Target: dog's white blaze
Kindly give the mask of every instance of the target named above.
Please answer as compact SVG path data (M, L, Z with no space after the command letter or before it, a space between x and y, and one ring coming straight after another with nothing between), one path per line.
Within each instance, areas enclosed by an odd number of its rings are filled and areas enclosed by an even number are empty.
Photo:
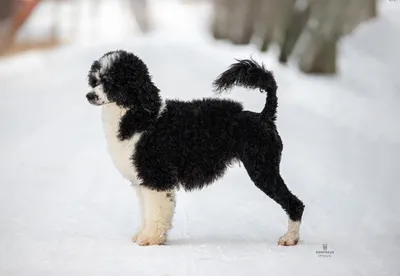
M118 139L119 124L122 117L125 114L126 110L117 106L115 103L111 103L102 106L102 115L103 125L107 142L109 152L112 160L115 166L122 175L128 180L134 184L139 185L142 181L138 176L137 170L133 163L132 158L135 154L136 146L141 137L142 133L136 133L129 139L122 141Z
M100 71L100 73L104 73L110 66L115 60L117 58L119 54L117 53L113 53L111 54L110 54L101 58L99 61L101 66Z
M135 238L139 244L160 244L165 242L167 233L172 226L172 220L176 204L175 197L175 191L166 191L160 192L147 188L144 186L139 186L140 191L138 192L139 200L144 218L140 231Z
M97 81L98 80L99 82L100 78L100 73L99 72L95 72L94 75Z
M101 83L100 85L97 85L94 89L93 87L93 91L98 97L98 103L100 104L104 104L109 103L109 101L106 94L104 93L103 86Z

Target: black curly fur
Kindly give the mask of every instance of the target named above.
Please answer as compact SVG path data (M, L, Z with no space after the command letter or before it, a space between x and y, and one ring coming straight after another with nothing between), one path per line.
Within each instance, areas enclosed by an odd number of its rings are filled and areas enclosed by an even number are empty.
M220 93L230 89L235 85L253 89L259 89L262 91L267 92L267 101L265 106L260 115L267 120L275 122L276 118L277 102L277 98L276 94L277 86L276 82L272 73L264 68L264 65L259 65L256 61L247 59L241 60L236 59L238 62L233 64L215 80L213 84L216 92Z
M276 92L277 87L273 74L253 60L240 60L219 76L213 83L218 93L238 85L253 89L257 88L267 93L267 104L261 113L244 110L241 104L232 100L207 98L194 100L187 102L176 100L166 100L165 109L159 114L161 103L158 89L152 82L146 66L139 58L130 53L120 50L117 58L101 78L107 95L116 104L127 109L120 123L119 136L121 140L129 139L136 132L142 132L132 163L137 169L143 185L155 190L164 191L180 187L189 191L202 188L222 177L227 168L236 161L241 161L255 185L267 195L280 204L292 220L297 221L301 220L304 204L288 189L280 175L279 169L283 145L275 125L277 102ZM98 71L98 64L94 62L91 70ZM89 73L89 84L93 86L91 79L93 71Z

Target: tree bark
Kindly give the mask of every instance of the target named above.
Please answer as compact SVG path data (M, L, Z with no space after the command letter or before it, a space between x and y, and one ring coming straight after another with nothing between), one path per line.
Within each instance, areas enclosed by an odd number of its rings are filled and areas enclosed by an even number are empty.
M310 5L304 3L305 7L293 7L291 15L285 30L284 39L280 49L279 62L285 64L288 60L297 41L300 35L306 24L310 14Z
M11 37L12 18L13 6L13 1L11 0L1 0L0 3L0 54L9 46Z
M13 1L11 0L1 0L0 3L0 22L2 22L2 21L10 18L12 13Z
M377 7L377 1L375 0L368 0L368 17L372 19L372 18L376 18L378 16Z
M336 43L340 36L340 32L343 27L344 17L344 11L349 3L348 0L337 0L333 1L327 0L316 0L311 7L311 17L308 21L306 26L302 33L296 46L295 45L294 53L299 59L299 66L300 70L306 73L313 73L332 74L336 73Z
M290 22L291 16L293 12L294 8L295 0L280 0L277 4L276 9L278 13L278 15L275 20L274 26L273 39L280 47L281 48L284 42L285 38L285 33L288 26Z
M285 31L289 22L295 0L263 0L259 7L260 11L256 31L257 36L261 38L260 50L264 52L268 50L270 43L276 43L280 46L282 46L284 42L285 36Z
M249 44L253 36L257 15L259 10L260 0L245 0L247 1L239 0L229 0L232 4L232 12L229 19L230 25L230 39L234 44L241 45Z
M350 33L356 29L361 23L365 21L376 17L377 13L376 0L350 0L346 9L343 11L344 15L344 22L341 29L341 34L346 35Z
M335 74L337 70L337 44L335 40L329 41L323 41L319 51L314 59L313 63L311 67L300 67L301 71L306 73L319 74Z
M129 0L130 4L132 13L142 33L147 33L150 29L150 16L148 10L148 5L147 0Z
M212 34L215 39L226 39L228 36L228 28L229 0L214 0L213 8L212 29Z
M273 41L274 35L275 20L277 16L278 12L274 10L279 3L279 0L262 0L259 14L258 19L256 25L256 35L261 39L260 47L260 51L264 52L267 51L270 45Z

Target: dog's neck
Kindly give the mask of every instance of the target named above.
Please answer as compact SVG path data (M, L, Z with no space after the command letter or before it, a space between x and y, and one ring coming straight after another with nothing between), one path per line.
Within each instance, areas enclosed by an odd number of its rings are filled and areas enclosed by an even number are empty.
M126 140L132 137L136 133L141 133L147 131L154 126L154 125L165 106L165 102L160 99L159 103L154 106L154 110L151 110L139 107L121 107L114 103L106 104L102 106L102 117L103 123L107 133L115 133L120 141Z

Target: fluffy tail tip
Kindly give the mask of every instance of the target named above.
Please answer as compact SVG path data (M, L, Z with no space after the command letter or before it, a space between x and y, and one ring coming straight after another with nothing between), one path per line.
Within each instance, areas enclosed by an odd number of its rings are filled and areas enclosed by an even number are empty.
M237 62L232 64L226 71L219 75L213 83L214 91L218 93L231 89L235 85L253 89L260 88L269 92L275 92L277 88L276 82L272 72L265 69L264 65L257 62L251 58L252 59L236 59Z

